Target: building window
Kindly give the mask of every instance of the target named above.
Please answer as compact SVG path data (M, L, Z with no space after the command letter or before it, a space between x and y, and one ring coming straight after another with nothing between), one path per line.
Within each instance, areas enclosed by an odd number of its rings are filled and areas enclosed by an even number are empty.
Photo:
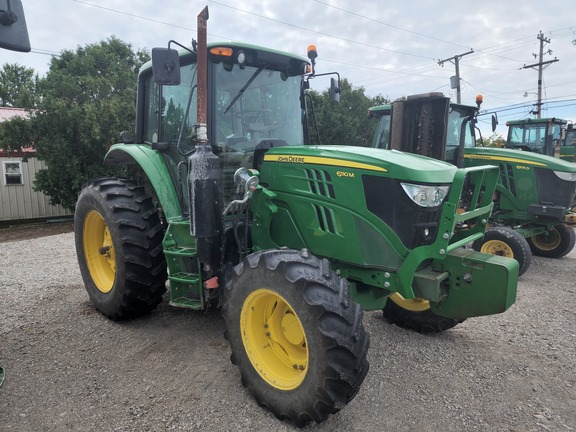
M3 171L4 185L23 185L22 166L22 161L3 161Z

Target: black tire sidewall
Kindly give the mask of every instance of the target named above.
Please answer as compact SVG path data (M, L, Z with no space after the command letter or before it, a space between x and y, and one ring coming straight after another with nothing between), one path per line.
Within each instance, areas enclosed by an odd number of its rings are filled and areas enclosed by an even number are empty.
M549 258L560 258L566 255L574 248L576 241L576 234L573 228L563 225L556 225L553 229L557 231L560 237L560 243L553 249L540 249L530 237L528 240L529 245L533 254L536 255Z
M311 316L309 312L310 305L306 302L302 292L302 283L290 284L282 275L281 268L274 272L264 268L259 268L242 274L237 280L232 290L228 294L226 315L228 324L227 328L230 343L233 347L239 367L249 376L243 377L249 381L256 394L267 394L266 401L258 401L272 408L281 411L283 406L306 405L311 401L316 401L318 396L315 392L321 379L326 379L317 372L324 370L318 361L325 357L325 352L329 347L319 331L315 316ZM273 387L265 381L255 369L247 354L243 343L240 325L240 313L245 299L253 292L262 288L271 289L282 296L290 306L298 317L305 333L308 351L308 365L306 375L302 383L296 388L292 390L280 390ZM263 286L262 281L268 281L267 286Z
M80 270L84 280L86 289L91 300L97 307L100 311L106 315L111 315L117 307L118 303L121 302L122 294L121 287L118 287L119 282L124 280L124 263L118 225L112 215L112 211L109 207L105 205L105 197L94 187L87 187L82 190L77 203L74 220L75 230L76 235L75 240L76 248ZM84 221L87 216L92 210L96 210L102 217L109 230L115 252L115 261L116 269L115 280L111 291L105 293L98 289L93 280L88 267L85 255L83 242L84 230Z
M239 368L244 386L250 389L259 404L269 409L280 419L287 419L301 427L313 420L319 422L341 409L356 395L368 371L367 351L369 346L369 337L362 326L363 310L351 297L346 280L338 277L330 267L328 262L298 251L282 249L258 252L248 257L235 268L235 276L226 287L226 299L223 311L227 329L225 335L232 349L231 361ZM305 333L308 351L308 361L306 375L294 389L282 390L267 383L253 366L246 352L242 339L240 318L242 307L247 297L257 289L268 289L283 297L299 319Z
M384 319L390 323L406 329L414 330L419 333L438 333L450 329L463 322L465 319L457 319L444 317L434 314L431 309L420 311L413 311L403 308L391 299L388 298L385 306L382 310Z
M166 263L162 248L163 232L159 214L150 196L146 194L143 186L139 186L133 180L111 177L93 180L86 185L79 195L75 216L75 241L79 265L87 292L95 307L108 317L115 320L130 318L143 315L154 309L161 301L166 288L165 283L167 278ZM107 293L100 291L95 284L87 264L84 249L84 223L91 210L97 211L103 219L108 229L114 250L115 268L112 289Z
M501 241L510 247L514 258L519 264L519 277L527 271L530 266L532 258L532 253L528 241L519 233L511 228L505 227L492 227L492 228L487 229L483 238L474 242L473 247L475 250L480 251L483 245L489 241Z

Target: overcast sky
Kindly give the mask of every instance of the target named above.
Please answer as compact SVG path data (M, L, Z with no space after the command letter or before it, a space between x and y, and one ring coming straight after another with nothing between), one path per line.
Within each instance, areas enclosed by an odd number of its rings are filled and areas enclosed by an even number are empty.
M22 0L28 25L32 53L22 53L0 50L0 63L15 63L34 68L41 75L46 74L51 55L103 40L113 35L131 44L134 49L166 46L170 38L187 45L196 37L197 16L206 4L209 8L208 41L235 40L305 55L308 44L315 44L318 50L317 73L337 71L355 86L362 86L369 97L379 94L392 99L411 94L442 91L456 101L456 91L450 87L450 77L455 74L454 56L460 56L461 95L462 103L473 105L477 94L484 95L483 110L497 110L501 127L497 130L503 133L505 120L532 117L538 84L538 70L524 67L538 63L540 30L546 39L544 61L559 60L546 66L543 73L543 117L555 116L576 122L576 6L572 1L560 0L484 1L452 0L264 0L256 1L236 0L200 1L178 0ZM482 116L481 125L484 134L489 134L489 116ZM316 90L324 90L324 82L316 81ZM5 9L7 0L0 0L0 9Z

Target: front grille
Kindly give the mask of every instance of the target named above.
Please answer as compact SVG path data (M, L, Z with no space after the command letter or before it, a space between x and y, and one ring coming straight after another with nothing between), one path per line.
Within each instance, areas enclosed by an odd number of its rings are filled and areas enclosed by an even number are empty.
M564 207L569 208L574 200L576 193L576 182L562 180L551 170L547 169L535 168L538 193L539 203Z
M328 198L335 199L335 194L333 185L330 174L327 171L315 169L306 169L306 174L308 179L311 192Z
M504 189L509 190L512 195L516 196L515 182L514 177L514 172L511 164L504 164L499 164L500 178L500 183L503 185Z
M402 188L399 180L367 175L362 176L365 197L368 210L377 216L392 229L408 249L412 249L418 246L432 244L436 238L442 206L431 208L420 207L411 200Z
M332 211L323 206L318 206L320 205L313 204L317 217L318 226L320 230L333 234L338 234L334 220L334 217Z

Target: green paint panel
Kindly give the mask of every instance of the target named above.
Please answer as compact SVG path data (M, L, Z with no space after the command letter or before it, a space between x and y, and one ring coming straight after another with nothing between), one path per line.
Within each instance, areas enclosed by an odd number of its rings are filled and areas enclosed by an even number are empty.
M514 302L516 298L516 292L518 272L518 265L517 261L494 255L485 254L465 249L459 249L450 254L446 259L445 266L450 269L450 286L446 299L438 303L431 303L431 308L434 313L443 316L461 319L469 317L480 316L501 313L508 309Z

